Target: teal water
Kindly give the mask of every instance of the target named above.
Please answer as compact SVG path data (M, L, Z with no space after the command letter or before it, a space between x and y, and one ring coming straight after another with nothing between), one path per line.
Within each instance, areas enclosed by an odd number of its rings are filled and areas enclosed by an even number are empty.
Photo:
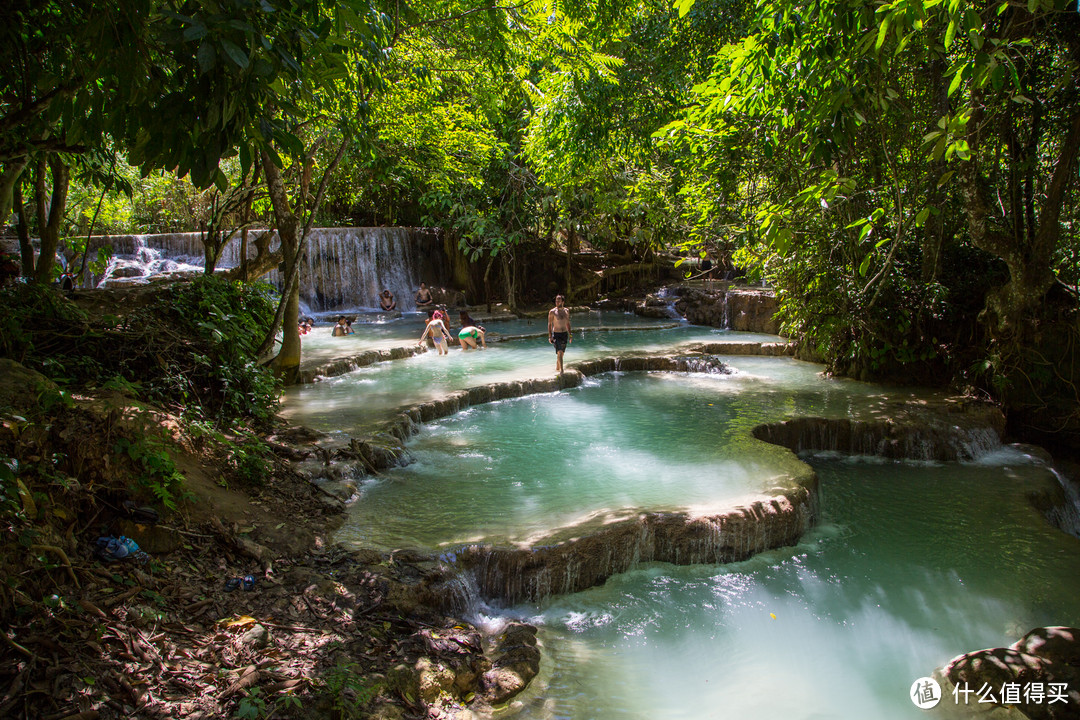
M734 374L616 373L588 380L579 388L477 406L452 417L426 424L408 444L413 463L366 480L337 540L387 548L414 547L433 549L469 542L530 543L569 526L601 522L642 510L683 511L703 515L786 482L791 470L791 454L750 437L751 428L761 423L806 414L840 416L870 407L881 399L881 388L870 384L820 378L817 365L782 358L730 357Z
M626 718L899 719L925 717L906 697L911 683L964 651L1009 644L1037 625L1080 623L1080 541L1050 527L1024 501L1024 490L1055 482L1047 470L1006 449L985 463L933 465L836 460L813 461L822 482L823 523L796 547L771 552L725 567L655 565L614 577L601 587L555 599L543 608L522 606L510 613L540 625L545 665L541 680L520 700L521 718Z
M423 333L427 317L425 313L408 313L400 317L390 318L384 315L360 316L353 325L354 335L339 337L332 336L333 323L319 323L309 335L302 336L304 365L313 364L374 349L385 349L414 343ZM643 318L631 313L609 311L572 314L572 327L581 329L645 327L680 323L679 319L663 320ZM513 319L481 322L492 337L546 333L546 319ZM460 329L455 313L451 319L455 330Z
M466 352L453 345L448 355L440 356L433 350L410 359L375 364L344 375L290 388L283 398L282 415L295 422L326 432L357 432L398 408L440 398L450 392L482 384L554 375L555 354L551 345L543 338L489 344L488 349ZM630 330L615 332L576 332L565 354L566 363L631 352L668 353L680 345L696 342L774 341L774 336L725 331L705 327L685 325L663 330Z
M962 652L1012 643L1033 626L1080 623L1080 541L1054 529L1029 506L1024 493L1057 484L1049 469L1008 447L976 463L923 464L817 457L810 460L820 477L822 522L797 545L725 567L650 565L614 577L602 586L533 606L486 608L473 619L494 629L512 617L538 624L543 650L541 675L507 713L530 720L631 718L898 719L925 717L907 698L911 683ZM784 358L728 357L734 375L611 374L588 380L581 388L484 405L428 425L408 443L415 463L364 481L338 540L367 546L437 548L477 540L525 544L559 528L638 509L691 509L718 506L771 486L790 456L748 438L754 424L801 415L887 415L889 403L920 393L821 377L819 366ZM552 361L550 346L508 342L504 352L458 354L458 365L434 355L367 368L339 381L337 405L322 415L326 394L288 398L296 411L343 429L418 398L542 369ZM583 359L656 342L655 353L712 331L683 328L659 334L615 333L569 348ZM311 386L323 394L336 383Z

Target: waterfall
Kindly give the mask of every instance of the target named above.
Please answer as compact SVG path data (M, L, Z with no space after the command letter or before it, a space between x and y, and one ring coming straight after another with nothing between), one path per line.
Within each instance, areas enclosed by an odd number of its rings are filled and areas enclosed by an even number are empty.
M1064 492L1067 502L1064 506L1055 507L1047 513L1051 522L1065 532L1080 538L1080 489L1077 484L1051 466L1051 471L1059 482Z
M353 227L349 228L315 228L309 234L306 254L301 266L301 302L308 314L329 313L379 308L378 295L386 288L394 294L399 311L415 311L415 293L421 281L433 286L445 286L447 279L442 244L435 234L416 228ZM150 279L177 274L201 273L205 264L201 232L108 236L95 238L93 247L111 247L113 255L103 275L86 279L84 288L129 283L144 283ZM223 269L236 267L240 261L240 244L238 236L224 247L216 267ZM277 271L266 276L269 282L281 286ZM254 256L255 248L253 242L249 246L249 258ZM278 241L274 237L270 248L275 249Z
M731 329L730 310L730 294L725 290L722 294L723 298L722 305L722 315L720 328L724 329Z
M143 283L152 277L166 277L176 274L192 274L202 272L204 260L201 233L169 233L171 234L110 236L95 238L90 251L95 254L98 247L112 247L112 256L102 275L87 274L81 287L92 288L123 284ZM235 248L231 254L237 255Z
M421 281L434 286L445 285L444 261L441 243L435 237L411 228L351 228L313 229L308 238L308 249L301 271L302 280L301 293L302 301L315 312L363 309L379 309L378 295L386 288L395 296L398 311L416 311L415 293Z

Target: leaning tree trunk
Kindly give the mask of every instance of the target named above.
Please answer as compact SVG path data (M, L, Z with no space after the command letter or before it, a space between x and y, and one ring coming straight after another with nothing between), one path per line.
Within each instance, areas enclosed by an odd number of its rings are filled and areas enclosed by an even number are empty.
M60 231L64 216L69 186L69 169L58 156L52 154L47 162L52 172L52 184L51 201L46 214L45 185L45 160L39 161L35 180L40 234L40 250L34 276L36 282L46 284L52 280L56 251L59 245Z
M29 161L25 157L1 163L0 168L0 221L5 221L10 217L14 203L20 203L21 191L16 197L16 193L23 171Z
M305 243L329 183L349 143L347 134L342 139L332 160L324 171L313 199L308 207L308 183L302 184L296 210L291 204L279 170L265 150L261 154L261 163L266 176L266 183L278 228L283 264L283 284L282 299L268 335L259 351L260 359L269 352L275 335L280 327L283 336L281 349L270 364L286 385L295 383L301 359L301 346L299 332L299 270ZM301 217L306 211L306 221L302 222ZM313 148L309 157L315 153Z

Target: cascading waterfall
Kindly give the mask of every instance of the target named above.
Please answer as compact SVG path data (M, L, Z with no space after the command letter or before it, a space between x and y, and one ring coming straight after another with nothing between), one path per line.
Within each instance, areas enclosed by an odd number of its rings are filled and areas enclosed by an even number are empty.
M378 296L384 288L392 291L400 311L415 311L414 295L421 281L433 286L446 285L445 262L441 243L435 235L418 228L373 227L369 228L316 228L308 235L306 255L301 266L301 302L306 312L311 314L379 308ZM108 236L95 239L94 247L112 247L113 256L106 271L85 281L84 288L129 283L143 283L152 277L201 273L205 259L201 232ZM217 264L218 269L234 268L240 263L240 241L234 238L222 251ZM280 285L277 271L266 276L269 282ZM255 249L252 241L248 250L249 257L254 257ZM277 247L276 236L271 242L271 250Z
M411 228L336 228L332 229L314 229L309 236L307 253L302 269L302 299L311 310L319 312L365 308L379 309L378 297L383 290L391 290L400 311L416 310L414 295L421 281L434 285L444 284L442 246L431 236Z
M200 233L171 233L167 234L110 236L95 239L92 252L98 247L112 247L112 256L104 272L100 275L88 274L83 281L83 288L94 288L110 285L143 283L150 277L166 277L172 274L189 274L201 272L203 268L203 247ZM230 246L232 263L228 263L229 258L223 257L222 268L236 265L238 251Z

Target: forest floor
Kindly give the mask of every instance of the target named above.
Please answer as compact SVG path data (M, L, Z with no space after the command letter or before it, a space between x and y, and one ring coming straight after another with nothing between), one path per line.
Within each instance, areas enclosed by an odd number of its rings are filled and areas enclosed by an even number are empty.
M20 510L0 541L0 601L4 641L0 648L0 717L54 720L108 720L114 718L455 717L461 704L422 702L414 679L392 688L387 678L394 666L412 667L421 656L433 654L433 638L454 638L482 661L477 632L424 606L408 588L421 585L428 570L422 558L345 551L326 540L341 520L344 506L292 470L286 457L273 459L274 473L259 486L242 486L223 478L221 461L178 437L174 420L159 411L140 408L143 424L151 417L164 436L173 435L167 451L184 477L185 498L157 521L145 510L128 462L114 450L137 406L118 396L76 397L73 403L38 416L10 411L21 391L29 404L38 401L30 380L5 366L0 386L0 451L10 457L39 458L50 453L79 457L81 479L58 477L53 483L18 486L18 498L0 498ZM94 555L97 537L122 535L133 538L149 556L142 563L131 557L110 562ZM295 456L303 437L271 437L280 453ZM240 578L240 588L230 589L229 579Z

